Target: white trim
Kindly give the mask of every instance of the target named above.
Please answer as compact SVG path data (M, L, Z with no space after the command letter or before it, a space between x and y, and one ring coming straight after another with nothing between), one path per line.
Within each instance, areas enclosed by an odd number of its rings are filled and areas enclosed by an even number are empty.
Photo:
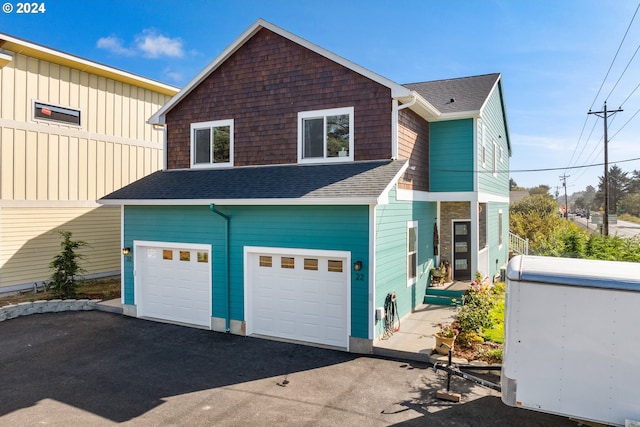
M375 252L376 248L377 230L377 224L376 220L377 214L377 206L373 204L369 206L369 260L368 264L369 280L369 294L368 306L369 310L368 317L368 339L374 339L375 333L375 324L376 320L375 315L376 287L376 266L377 262Z
M298 112L297 123L298 128L297 149L297 157L298 163L324 163L347 162L353 162L354 158L354 106L338 108L306 111ZM336 116L339 115L349 115L349 152L348 156L342 157L326 157L327 146L326 121L326 116ZM303 158L303 150L304 128L303 124L305 119L320 119L321 117L324 121L323 128L323 157L307 158Z
M496 140L492 138L492 144L493 148L492 155L492 173L493 177L497 177L497 173L498 161L497 157L498 155L497 144Z
M481 115L482 113L491 98L491 97L493 93L499 85L501 80L501 74L498 74L496 81L495 81L493 86L489 92L487 96L486 96L482 106L481 106L479 111Z
M397 200L406 201L441 202L448 202L463 201L487 203L490 202L509 203L509 197L496 195L490 193L482 192L428 192L416 190L401 189L397 189L396 194L397 196Z
M406 286L411 287L417 283L419 274L418 270L419 262L419 232L418 221L407 221L406 244L405 246L406 250L406 260L407 258L406 267ZM411 278L409 276L409 254L410 256L409 247L409 230L413 228L415 229L416 238L415 245L415 251L411 252L415 254L415 277Z
M411 96L411 91L403 86L396 83L369 70L343 58L300 37L293 34L262 19L259 19L248 28L230 45L225 49L194 78L181 89L174 97L149 119L149 123L164 123L166 113L170 110L193 90L207 77L214 71L259 31L264 28L275 33L320 55L370 79L391 89L391 98L407 97Z
M157 149L161 149L161 143L157 142L126 138L99 133L85 131L78 127L70 124L68 126L62 123L42 121L39 120L35 122L21 121L0 118L0 127L12 128L18 130L52 134L69 137L83 139L108 142L132 146Z
M399 114L398 101L395 99L392 100L391 123L392 128L391 131L392 138L391 143L391 158L395 161L398 157L399 134L398 136L399 129Z
M409 161L407 160L405 164L401 168L398 172L385 188L377 199L375 204L389 204L389 193L391 190L397 183L402 175L405 173L409 166ZM400 189L395 190L400 192ZM411 191L410 189L406 191Z
M125 304L125 271L124 266L125 260L125 256L121 252L120 267L121 293L121 304ZM121 211L121 222L120 226L121 230L120 242L121 240L120 249L125 247L124 237L125 227L124 228L125 222L125 210L123 205L120 209ZM135 263L133 267L135 270Z
M122 200L108 199L101 199L97 202L105 206L110 205L177 205L184 206L207 205L213 204L221 206L248 205L259 205L263 206L274 205L344 205L367 205L377 203L377 197L356 197L354 198L285 198L272 199L268 198L264 199L145 199L141 200L129 199Z
M106 206L106 204L102 204L93 200L13 200L5 199L0 201L0 208L98 208L102 206Z
M171 92L176 93L178 88L137 75L88 60L30 42L10 36L4 33L0 33L0 41L2 41L3 51L8 51L27 56L33 56L39 59L44 59L49 62L64 65L88 73L98 75L129 84L141 84L152 87L157 91Z
M335 258L344 259L346 264L345 268L347 283L346 301L347 317L346 331L347 335L345 338L346 350L349 351L349 344L351 333L351 303L352 255L350 251L293 248L275 247L244 246L243 251L243 266L244 316L247 337L253 333L252 305L251 302L249 284L250 267L248 259L251 254L289 255L300 256L310 256L326 258ZM323 345L321 342L317 344Z
M190 126L190 166L194 169L204 169L234 167L234 119L225 119L212 121L191 123ZM213 145L214 141L213 128L224 127L229 125L230 131L229 162L213 163L214 149ZM208 163L195 163L196 151L194 133L197 130L201 130L207 128L210 132L210 158Z
M501 224L504 219L503 209L498 209L498 218L497 216L498 222L498 250L501 250L504 244L504 240L500 231L504 232L504 226ZM489 246L488 242L487 240L487 243Z
M139 247L145 247L198 250L207 251L209 260L208 265L209 270L208 279L208 307L209 317L212 317L212 297L213 287L212 278L213 252L211 244L202 244L182 242L169 242L155 241L133 240L132 244L133 256L134 282L134 303L137 307L137 317L144 317L144 305L140 299L140 288L141 284L137 272L139 258L138 257ZM170 322L170 319L159 319ZM210 324L208 329L211 329Z
M83 123L84 113L81 108L77 107L65 106L60 104L49 102L41 101L32 97L31 101L31 105L32 113L31 118L33 122L35 122L50 125L52 124L58 126L67 126L72 128L81 129L83 128ZM79 117L79 124L76 124L52 119L50 120L45 119L36 117L36 109L35 105L36 103L61 109L65 110L74 111L78 113Z

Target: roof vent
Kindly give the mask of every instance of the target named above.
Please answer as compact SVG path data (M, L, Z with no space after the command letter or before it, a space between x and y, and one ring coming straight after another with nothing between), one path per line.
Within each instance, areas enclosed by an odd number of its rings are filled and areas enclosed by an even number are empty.
M450 98L450 103L454 103L455 102L455 98Z

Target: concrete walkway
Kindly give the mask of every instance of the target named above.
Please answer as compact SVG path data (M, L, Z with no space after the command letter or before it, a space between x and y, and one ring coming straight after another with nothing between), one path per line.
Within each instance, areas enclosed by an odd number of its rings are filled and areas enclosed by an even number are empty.
M422 304L411 313L403 317L400 321L400 329L388 338L374 341L374 354L391 357L395 357L425 362L429 362L432 351L435 346L435 339L434 335L439 329L438 323L450 323L454 320L457 311L455 307Z

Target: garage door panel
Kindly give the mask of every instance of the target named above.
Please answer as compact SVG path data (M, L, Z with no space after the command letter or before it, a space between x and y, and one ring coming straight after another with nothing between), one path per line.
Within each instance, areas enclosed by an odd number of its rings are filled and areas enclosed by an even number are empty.
M203 326L210 328L211 322L211 280L210 251L196 250L187 247L181 248L164 248L160 246L147 247L139 246L136 250L140 258L136 260L137 266L136 281L139 315L143 317L149 317Z
M347 347L348 337L348 277L345 271L333 271L329 269L344 269L346 258L308 255L298 255L294 251L284 254L250 253L245 262L250 264L247 280L251 303L251 312L249 329L251 333L343 347Z

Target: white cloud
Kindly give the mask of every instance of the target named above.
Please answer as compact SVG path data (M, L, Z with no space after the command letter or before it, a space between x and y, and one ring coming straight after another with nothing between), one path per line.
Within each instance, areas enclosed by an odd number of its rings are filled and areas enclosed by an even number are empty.
M118 55L129 56L135 56L140 55L149 58L169 57L180 58L184 56L183 43L180 38L170 38L163 35L159 34L153 29L144 29L141 34L135 36L134 42L131 47L126 47L121 39L114 36L103 37L98 40L96 46L99 48L104 49Z
M144 56L152 58L157 58L162 56L175 57L179 58L184 56L183 45L181 38L169 38L162 35L158 34L153 30L144 30L142 34L136 36L135 40L136 48L143 53Z
M98 40L96 46L99 48L107 50L118 55L131 56L135 55L135 50L127 48L123 46L122 42L119 38L112 36L107 37L103 37Z

